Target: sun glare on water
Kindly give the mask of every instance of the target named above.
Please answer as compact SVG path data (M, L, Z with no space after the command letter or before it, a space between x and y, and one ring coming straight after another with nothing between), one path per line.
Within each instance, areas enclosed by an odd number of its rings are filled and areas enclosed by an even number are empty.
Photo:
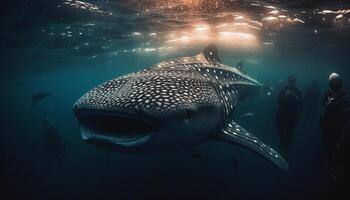
M117 53L138 53L151 52L164 53L173 51L177 49L206 45L210 43L216 43L221 46L233 49L244 49L253 50L277 46L281 42L286 42L279 35L289 34L298 43L300 37L297 33L303 31L307 34L314 34L315 38L323 37L330 28L336 27L340 36L341 31L349 30L350 24L350 11L349 7L335 8L315 8L311 10L300 10L290 9L276 3L272 6L266 1L211 0L118 0L117 6L133 11L123 19L117 8L113 9L116 3L106 0L106 4L88 3L83 0L65 0L62 4L57 6L61 9L66 9L83 12L95 16L103 17L103 23L91 22L80 27L76 24L77 32L72 31L75 26L69 26L68 30L47 31L50 37L57 35L70 39L76 37L82 37L89 34L93 31L100 33L104 32L109 33L115 29L123 31L119 38L139 43L139 45L130 49L116 50ZM82 44L74 49L80 49L88 45ZM111 45L104 45L103 47L112 49ZM103 41L108 37L102 36ZM118 24L113 22L123 22ZM122 26L127 27L123 30ZM130 27L134 27L131 31Z
M258 38L253 31L248 31L249 28L247 24L220 24L216 26L211 25L202 23L200 24L193 24L190 28L183 30L178 30L173 31L167 35L167 39L166 43L177 46L182 46L184 45L188 46L195 45L200 45L214 42L222 46L233 48L240 48L244 47L255 48L259 46L259 42Z

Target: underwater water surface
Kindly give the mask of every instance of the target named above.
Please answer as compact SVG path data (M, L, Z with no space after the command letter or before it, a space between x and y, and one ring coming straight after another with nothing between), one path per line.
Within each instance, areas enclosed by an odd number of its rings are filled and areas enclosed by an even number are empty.
M312 100L319 105L313 116L305 121L303 114L294 134L287 159L290 166L289 170L280 169L256 154L235 145L214 141L175 151L152 154L130 154L111 152L83 142L77 121L72 110L73 104L85 93L104 81L149 67L162 61L184 56L195 56L211 43L216 43L222 63L232 67L241 61L248 75L263 83L267 82L274 87L271 95L260 94L239 102L233 116L237 122L270 146L279 151L275 112L278 92L286 83L287 77L292 74L297 78L297 86L302 92L316 79L322 92L328 88L328 75L334 71L343 77L345 89L349 92L350 12L350 3L335 1L219 1L152 0L112 1L39 0L34 2L28 1L4 1L1 13L1 57L0 80L1 89L0 108L0 153L1 199L228 199L316 199L320 197L320 168L321 132L319 124L322 98ZM48 127L57 132L59 138L46 138L45 133ZM247 117L246 113L254 113Z

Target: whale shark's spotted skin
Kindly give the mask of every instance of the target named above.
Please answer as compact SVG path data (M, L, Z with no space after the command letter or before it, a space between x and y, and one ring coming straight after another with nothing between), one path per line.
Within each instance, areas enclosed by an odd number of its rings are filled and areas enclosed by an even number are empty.
M202 54L195 57L185 57L165 62L160 63L150 68L105 82L89 92L79 100L78 104L89 105L103 109L114 109L118 107L123 107L137 110L141 108L147 110L156 110L160 112L168 110L176 111L181 106L191 106L194 102L206 104L219 103L223 105L224 112L227 116L232 112L239 98L239 90L242 85L249 85L256 86L257 81L248 77L235 68L231 68L219 63L213 63L216 61L208 57L206 59Z
M125 110L137 113L152 113L152 117L156 115L160 116L171 113L175 114L187 109L194 109L199 105L214 105L219 108L220 116L220 124L218 124L218 133L213 134L216 138L244 146L260 154L282 168L287 168L287 164L279 154L242 128L232 120L233 111L238 101L244 94L246 90L253 88L258 88L261 84L236 68L232 68L222 64L218 56L215 46L211 45L204 50L201 54L193 57L183 57L168 61L162 62L154 66L144 70L110 80L98 86L79 99L75 105L75 109L87 109L91 108L109 112Z

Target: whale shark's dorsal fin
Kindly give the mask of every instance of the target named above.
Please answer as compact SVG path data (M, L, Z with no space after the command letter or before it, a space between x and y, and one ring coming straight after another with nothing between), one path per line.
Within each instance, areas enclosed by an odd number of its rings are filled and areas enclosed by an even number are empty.
M209 62L217 62L221 63L221 61L218 55L218 51L216 46L213 42L212 44L210 44L199 54L201 55Z

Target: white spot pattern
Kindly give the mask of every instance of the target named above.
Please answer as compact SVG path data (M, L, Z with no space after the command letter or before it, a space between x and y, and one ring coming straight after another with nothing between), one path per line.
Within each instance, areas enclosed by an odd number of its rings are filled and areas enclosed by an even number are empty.
M223 121L232 117L232 112L238 100L239 96L238 90L243 86L257 85L255 80L248 77L238 71L231 68L220 63L212 62L201 54L199 56L193 57L184 57L169 61L162 62L148 69L144 69L139 72L120 77L106 82L98 86L80 98L76 105L81 108L106 110L111 111L120 109L143 110L150 112L164 112L166 111L173 112L191 107L197 104L221 104L222 111L224 115Z
M276 151L262 143L258 138L251 134L241 127L236 123L232 121L227 124L227 126L223 127L223 133L228 135L233 138L237 142L254 150L257 151L266 157L273 162L280 166L284 166L284 167L288 165L287 163Z

